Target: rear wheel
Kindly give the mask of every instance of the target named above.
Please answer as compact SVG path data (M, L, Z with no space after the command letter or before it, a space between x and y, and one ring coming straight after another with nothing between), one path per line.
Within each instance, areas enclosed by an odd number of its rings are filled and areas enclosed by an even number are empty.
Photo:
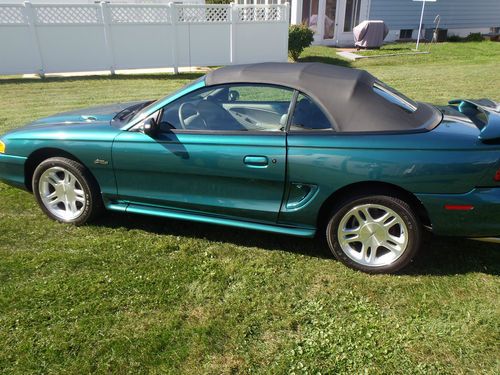
M61 157L55 157L46 160L39 164L34 173L32 184L33 191L36 199L42 210L51 218L58 221L78 225L84 224L99 214L102 210L102 202L99 190L94 180L86 168L81 164L73 160Z
M334 213L333 212L328 223L326 233L328 243L333 255L349 267L369 273L390 273L398 271L412 261L421 246L422 238L422 231L420 222L418 217L407 203L397 198L383 195L369 195L345 200Z

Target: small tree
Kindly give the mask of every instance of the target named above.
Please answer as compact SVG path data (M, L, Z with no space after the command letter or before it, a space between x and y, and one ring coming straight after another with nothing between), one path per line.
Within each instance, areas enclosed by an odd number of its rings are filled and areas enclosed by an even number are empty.
M309 47L312 43L314 39L314 32L310 28L303 24L298 25L290 25L289 29L288 52L293 61L297 61L300 55L306 47Z

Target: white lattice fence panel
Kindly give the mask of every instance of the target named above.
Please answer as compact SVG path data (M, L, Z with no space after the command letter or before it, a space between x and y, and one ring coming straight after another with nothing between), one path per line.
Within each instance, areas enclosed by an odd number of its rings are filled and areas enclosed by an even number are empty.
M0 25L27 25L28 22L23 12L24 6L14 6L16 5L8 6L0 6Z
M94 5L80 5L76 6L68 5L55 6L41 5L34 5L33 7L37 24L42 25L72 24L70 25L79 24L98 24L102 23L99 11L99 7Z
M169 7L163 6L137 5L122 5L116 6L110 5L111 22L115 24L139 24L137 23L167 24L171 23L171 11Z
M200 66L287 60L288 5L234 5L158 4L71 4L57 3L50 4L0 4L0 74L46 73L172 67L199 65ZM130 44L134 46L134 53L130 54Z
M282 6L276 5L272 5L262 6L256 5L258 6L238 6L237 15L237 21L242 22L263 22L268 21L275 22L284 20L284 11Z
M177 9L177 22L182 23L230 23L230 7L222 5L223 6L200 6L180 5L176 7Z

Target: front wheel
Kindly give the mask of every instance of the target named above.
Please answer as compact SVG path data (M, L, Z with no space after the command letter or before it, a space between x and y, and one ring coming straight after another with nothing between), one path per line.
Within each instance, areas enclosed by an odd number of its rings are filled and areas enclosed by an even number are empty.
M102 211L102 201L97 184L84 166L73 160L61 157L54 157L41 162L35 170L32 182L33 192L38 203L47 216L60 222L71 223L77 225L83 225Z
M421 246L422 238L421 224L418 217L407 203L394 197L378 195L360 197L344 201L337 210L333 212L328 223L326 233L328 244L335 257L351 268L370 273L390 273L398 271L412 261Z

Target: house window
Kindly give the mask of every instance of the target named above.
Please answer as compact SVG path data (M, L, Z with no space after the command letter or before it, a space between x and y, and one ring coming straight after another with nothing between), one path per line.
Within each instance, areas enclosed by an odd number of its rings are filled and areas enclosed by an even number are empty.
M344 24L344 32L350 32L355 26L359 24L359 19L361 0L346 0L346 8Z
M399 39L412 39L413 29L401 29Z

